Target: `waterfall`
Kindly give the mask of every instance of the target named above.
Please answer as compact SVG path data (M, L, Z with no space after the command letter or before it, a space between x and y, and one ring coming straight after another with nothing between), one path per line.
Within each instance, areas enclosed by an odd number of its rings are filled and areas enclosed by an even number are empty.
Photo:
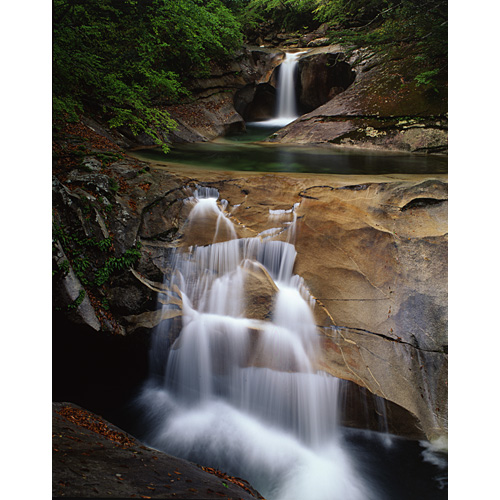
M202 218L205 211L218 211L218 227L232 227L226 233L235 237L207 245L176 251L169 262L173 272L165 277L165 284L171 292L162 297L163 308L176 307L182 300L182 324L175 340L158 327L151 354L155 370L138 399L147 427L146 441L152 446L178 456L245 478L269 500L367 500L375 498L357 470L342 443L338 423L339 380L315 369L319 353L319 344L311 306L313 301L302 279L293 273L295 257L294 236L297 204L287 210L269 210L269 224L276 227L254 238L237 239L234 227L225 210L226 203L218 200L218 192L213 190L196 190L190 201L193 205L189 219ZM268 298L271 314L252 314L252 296L258 305ZM272 237L286 230L289 236L278 241ZM252 287L252 283L258 285L257 292Z
M276 89L277 97L277 104L275 116L274 118L260 122L252 122L252 125L271 127L283 127L290 123L299 117L297 107L296 80L299 56L306 52L301 52L291 53L287 52L283 61L280 66L280 70Z
M295 78L299 56L304 52L299 53L287 53L283 62L280 67L279 82L277 90L277 114L276 119L285 121L288 123L296 119L298 115L296 103Z

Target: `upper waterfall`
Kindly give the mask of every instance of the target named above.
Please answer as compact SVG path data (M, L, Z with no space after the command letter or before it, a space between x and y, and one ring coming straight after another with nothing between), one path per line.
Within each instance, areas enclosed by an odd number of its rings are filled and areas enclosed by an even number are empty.
M287 52L283 61L280 66L280 70L276 89L277 95L277 105L274 118L260 122L254 122L253 125L284 127L299 117L297 106L296 81L299 57L307 51L293 53Z
M303 52L297 53L287 53L281 67L279 77L279 81L277 89L277 113L276 120L282 120L286 124L294 120L298 117L298 114L296 102L295 79L298 61L299 57Z

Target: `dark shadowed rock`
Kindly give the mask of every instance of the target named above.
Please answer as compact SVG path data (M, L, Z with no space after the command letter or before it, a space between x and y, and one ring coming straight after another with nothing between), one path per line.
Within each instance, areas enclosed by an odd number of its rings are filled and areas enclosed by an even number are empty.
M148 447L130 435L99 416L70 403L53 403L52 423L53 442L52 478L52 497L89 498L95 497L124 498L154 498L217 499L222 498L252 500L263 498L245 480L228 476L222 472L177 458Z
M245 87L240 91L235 94L235 108L242 116L247 121L257 121L269 119L273 116L276 103L276 91L275 87L267 83L257 84L251 84Z
M355 74L350 65L344 60L345 56L343 52L338 52L334 47L329 47L330 51L311 51L300 58L299 63L300 86L299 93L299 103L305 111L310 111L325 103L348 88L354 80Z

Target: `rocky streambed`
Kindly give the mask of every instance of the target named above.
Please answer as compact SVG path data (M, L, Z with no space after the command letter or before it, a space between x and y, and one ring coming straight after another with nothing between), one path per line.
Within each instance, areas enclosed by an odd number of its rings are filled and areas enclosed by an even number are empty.
M266 120L274 116L281 63L287 51L301 52L295 90L301 117L272 136L270 141L285 144L299 144L333 146L348 149L359 148L383 151L389 150L430 154L446 154L448 141L447 82L439 81L433 88L420 84L414 79L419 70L414 61L415 54L404 50L399 54L382 54L367 48L355 48L326 42L320 37L322 46L288 45L246 45L230 61L212 65L210 77L192 80L189 84L190 97L186 101L170 105L167 109L178 125L167 137L174 143L187 143L212 140L225 135L243 133L246 128L246 122ZM153 145L152 139L145 135L136 137L125 129L121 129L129 142Z
M71 401L133 432L134 420L128 405L148 375L152 331L157 325L168 324L173 340L180 329L183 303L178 296L167 314L157 301L158 293L165 292L163 277L173 272L169 258L173 251L187 251L191 245L211 245L217 220L209 217L200 224L191 223L188 199L199 186L216 188L239 238L259 237L287 241L293 222L296 257L294 272L302 277L314 300L314 314L323 355L316 368L347 381L349 389L343 424L355 427L373 427L374 423L359 418L360 407L379 413L374 396L384 399L389 431L403 436L436 440L447 438L447 175L439 174L342 175L208 171L188 166L143 161L125 153L132 146L153 144L149 137L132 137L126 129L111 131L92 118L84 118L77 124L68 124L55 136L53 182L53 337L54 401ZM447 148L446 99L414 84L403 59L385 59L366 50L350 51L329 44L310 50L301 62L298 92L303 116L272 136L269 142L341 148L360 148L425 153L445 153ZM192 82L192 100L169 107L179 126L168 138L173 142L204 141L245 130L245 119L268 119L274 106L277 68L284 55L283 47L247 47L225 66L215 65L210 78ZM257 319L268 315L277 291L262 272L251 274L246 292L248 316ZM68 424L56 411L55 429L56 448L70 455L71 436L81 439L82 453L111 445ZM80 481L87 475L80 460L77 473L65 471L64 461L55 465L55 496L72 494L103 495ZM116 494L139 494L138 476L122 492L125 477L114 470L110 477L94 479ZM110 455L119 462L135 459L128 451L114 449L97 455L99 465ZM159 484L141 484L143 497L159 496ZM146 468L160 458L154 451L135 451L148 454ZM197 482L210 481L190 469ZM239 499L254 492L233 492ZM230 238L219 231L217 242ZM206 487L217 493L216 485Z
M269 235L270 230L277 239L283 238L295 205L297 257L294 272L302 276L316 301L315 314L324 353L321 369L351 381L404 408L419 421L420 432L430 438L447 434L447 180L445 175L353 176L208 172L189 168L141 163L125 156L104 166L96 154L83 162L93 169L78 167L54 178L54 282L56 345L71 346L70 333L57 334L58 321L79 325L76 346L66 351L62 365L78 355L78 343L90 334L92 345L101 343L109 349L109 367L115 362L118 372L106 367L102 375L118 383L122 370L127 381L135 378L127 372L124 360L139 359L137 374L145 375L151 329L163 321L176 322L182 311L163 317L155 296L162 288L163 275L169 271L166 257L172 249L213 243L215 218L193 228L188 218L190 207L185 201L199 185L217 188L240 238ZM289 212L282 220L270 220L270 210ZM121 354L113 361L113 350ZM101 350L95 358L106 358Z

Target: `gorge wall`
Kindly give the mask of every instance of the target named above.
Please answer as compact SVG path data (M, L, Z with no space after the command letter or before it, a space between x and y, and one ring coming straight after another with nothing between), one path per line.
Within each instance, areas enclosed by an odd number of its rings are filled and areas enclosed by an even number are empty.
M447 106L446 87L442 83L439 92L419 84L412 77L412 58L377 53L368 49L355 49L329 44L318 47L299 47L296 43L287 46L286 50L306 52L299 58L299 77L296 90L301 117L271 137L272 142L295 144L318 144L346 148L358 148L426 153L447 153ZM246 121L258 121L271 118L275 110L276 92L280 64L284 57L284 47L264 46L245 46L234 58L223 65L213 63L210 77L191 81L189 87L192 96L186 102L168 106L168 111L178 124L177 129L169 134L169 140L173 142L191 142L204 141L227 135L244 133ZM154 145L150 137L143 135L132 139L146 145Z
M88 357L80 369L95 372L101 362L108 367L95 381L96 386L105 378L139 385L141 374L145 377L151 329L163 321L179 325L182 303L166 316L156 303L156 292L163 290L162 275L169 272L168 256L172 249L213 243L213 220L193 228L189 221L189 207L185 202L197 184L217 187L240 238L274 231L275 238L285 238L291 217L296 216L296 248L298 253L294 272L302 276L316 301L315 314L324 354L319 368L354 383L402 407L418 419L421 432L431 438L447 434L447 305L446 298L447 240L447 184L445 176L364 176L243 174L205 173L142 163L125 157L103 165L97 152L71 171L54 179L54 218L57 231L54 270L55 329L62 325L54 340L69 348L60 353L67 365L74 366L86 337L101 345L100 350L84 349ZM288 210L286 218L270 223L269 210ZM71 331L77 323L86 333L75 337L76 345L69 349ZM265 297L266 283L257 279L257 292L248 296ZM266 314L265 302L257 303L255 315ZM113 245L105 248L92 243L110 239ZM68 318L64 324L56 318Z
M173 248L212 244L212 228L190 226L187 199L198 184L216 187L228 203L227 211L241 238L272 230L275 239L285 238L291 217L296 217L296 273L303 277L315 300L315 315L324 355L319 368L394 403L394 420L402 415L403 424L392 429L396 432L417 421L416 435L434 438L447 434L447 176L364 176L241 174L205 173L144 163L125 155L122 148L153 144L148 136L132 137L126 129L111 131L89 117L69 126L56 141L53 186L53 260L55 397L61 400L78 393L75 403L106 410L125 404L146 375L152 328L163 322L171 323L173 336L180 326L182 306L165 316L156 300L164 274L172 272L167 259ZM447 151L447 114L444 100L404 80L404 61L385 59L366 50L347 52L342 47L327 45L310 49L300 60L298 94L304 115L271 137L272 142L434 153ZM168 107L179 128L169 136L172 142L204 141L245 130L245 120L269 118L273 110L278 69L284 53L281 47L245 47L235 59L213 69L211 77L192 82L192 100ZM267 314L266 301L273 301L273 291L260 275L248 293L255 317ZM289 215L270 227L269 210L287 210Z

